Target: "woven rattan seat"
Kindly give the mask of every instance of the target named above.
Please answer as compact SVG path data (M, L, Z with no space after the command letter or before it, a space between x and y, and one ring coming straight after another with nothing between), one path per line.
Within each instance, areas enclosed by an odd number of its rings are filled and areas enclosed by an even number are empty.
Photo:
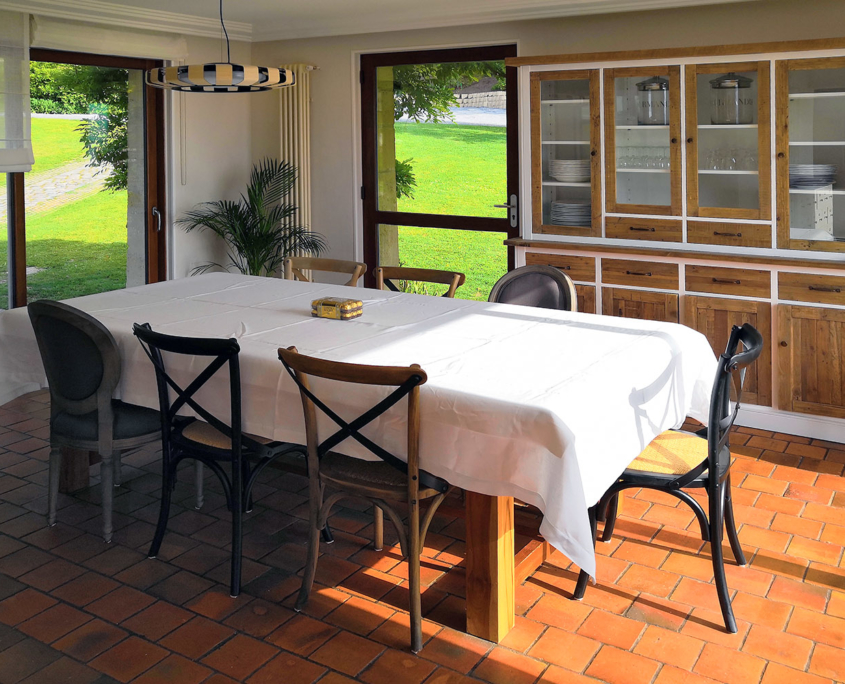
M694 434L678 431L669 430L658 435L628 467L629 470L670 475L682 475L688 473L708 458L707 443L706 439Z
M329 451L320 462L320 471L324 480L343 488L358 487L368 491L371 495L376 494L381 497L399 500L407 500L407 475L383 461L367 461ZM419 493L420 500L439 495L436 490L420 488Z
M230 438L209 424L198 420L191 423L182 430L181 436L186 439L196 443L218 449L227 450L231 450L231 442ZM261 444L270 444L271 440L259 436L243 433L243 436L253 440Z

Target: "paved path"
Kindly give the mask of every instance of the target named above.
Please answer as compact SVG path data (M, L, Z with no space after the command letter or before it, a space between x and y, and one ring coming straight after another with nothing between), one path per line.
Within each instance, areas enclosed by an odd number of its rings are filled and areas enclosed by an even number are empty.
M25 201L28 214L36 214L56 208L99 192L103 187L107 173L98 173L98 169L86 166L86 161L80 161L37 174L27 174L25 185ZM0 234L6 219L7 203L6 193L0 195Z
M497 126L504 127L506 124L506 109L462 107L450 107L454 120L441 122L444 124L451 124L489 126ZM404 117L398 120L400 122L410 122L410 118Z

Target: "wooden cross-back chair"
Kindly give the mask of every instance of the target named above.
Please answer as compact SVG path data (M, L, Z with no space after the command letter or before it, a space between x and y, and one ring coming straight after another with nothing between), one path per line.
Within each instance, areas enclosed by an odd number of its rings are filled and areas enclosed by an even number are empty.
M659 434L629 466L589 512L594 543L597 535L597 519L606 519L602 541L610 541L614 527L619 492L631 488L648 488L668 493L690 506L698 520L703 541L709 542L716 586L722 614L727 629L731 634L737 631L726 579L722 549L723 530L725 530L737 565L744 566L746 562L737 534L731 496L729 434L739 409L742 390L748 368L761 354L764 343L762 336L752 325L746 323L732 328L726 350L719 358L709 411L708 427L695 434L672 429ZM684 490L692 488L705 489L708 499L709 517L700 504ZM581 571L572 597L580 601L586 589L589 575ZM736 400L731 402L731 385L736 390Z
M178 465L184 459L192 459L209 467L221 482L232 517L231 592L233 598L240 593L242 558L242 515L250 509L252 487L261 471L278 457L288 453L303 450L302 446L257 437L242 432L240 367L238 358L240 347L236 339L178 337L154 332L149 325L135 323L132 329L154 366L161 414L162 460L163 473L162 496L157 528L148 554L151 559L157 556L166 530ZM216 374L227 369L230 419L228 424L211 413L196 400L196 395ZM168 373L162 353L209 359L204 368L197 364L197 370L190 370L191 379L187 384L178 382ZM199 418L178 415L185 408L192 410ZM230 465L230 473L225 471L222 465ZM197 468L199 481L203 469Z
M360 262L313 257L289 257L284 260L284 278L288 280L299 280L305 282L312 282L304 271L319 271L346 274L350 275L350 279L344 285L356 287L358 281L364 274L367 268L366 264Z
M400 289L393 281L405 281L422 282L447 285L448 289L441 297L454 298L457 289L465 283L466 277L464 273L432 269L401 267L377 267L374 271L377 289L383 290L387 289L398 293Z
M121 376L121 360L117 342L104 325L88 314L62 302L41 300L28 304L28 311L47 378L50 394L50 446L48 490L48 525L56 524L62 446L96 452L101 456L103 537L107 543L112 539L112 518L113 486L120 485L121 451L157 441L160 434L159 412L113 399L113 395Z
M449 489L447 482L419 468L419 437L420 433L419 388L428 378L418 364L407 367L370 366L322 360L299 354L295 347L278 350L280 360L299 387L305 416L310 497L310 529L308 557L296 610L300 610L308 600L318 562L320 530L325 526L333 506L341 499L351 497L362 498L372 503L376 512L375 547L381 548L382 513L386 513L395 526L402 551L409 564L409 597L411 632L411 651L416 652L422 648L420 577L420 559L427 530L434 515ZM362 385L394 387L393 391L371 408L348 423L313 393L310 377ZM359 432L401 401L407 396L407 463ZM368 461L339 454L331 450L349 438L354 439L380 460ZM318 409L338 426L338 430L323 440L318 433L317 421ZM407 529L394 505L408 503ZM432 500L421 521L420 502L426 499ZM336 490L323 500L325 486Z

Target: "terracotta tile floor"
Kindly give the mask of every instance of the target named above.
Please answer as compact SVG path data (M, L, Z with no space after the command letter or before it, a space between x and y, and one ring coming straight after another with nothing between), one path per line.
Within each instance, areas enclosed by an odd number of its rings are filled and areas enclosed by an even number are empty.
M244 545L246 587L238 600L228 598L228 515L212 479L202 512L194 511L189 469L178 489L170 529L158 560L145 559L158 508L158 460L154 449L139 450L124 457L124 483L115 499L115 540L107 547L99 538L99 484L62 499L58 526L45 529L48 397L44 392L27 395L0 409L0 684L104 683L109 682L224 684L232 681L339 684L343 682L452 684L475 681L509 684L581 682L657 683L805 684L845 680L845 446L742 428L735 435L734 497L748 568L727 567L740 633L728 636L722 627L709 563L692 513L666 496L642 491L627 496L614 541L599 545L599 584L588 588L583 603L569 601L576 574L559 553L517 589L517 626L498 647L464 634L463 524L457 498L435 519L423 568L426 647L418 657L408 653L405 570L394 548L377 553L368 548L371 518L366 506L341 508L333 520L336 542L323 548L316 590L305 614L297 615L290 609L304 555L305 480L287 473L269 472L259 486Z

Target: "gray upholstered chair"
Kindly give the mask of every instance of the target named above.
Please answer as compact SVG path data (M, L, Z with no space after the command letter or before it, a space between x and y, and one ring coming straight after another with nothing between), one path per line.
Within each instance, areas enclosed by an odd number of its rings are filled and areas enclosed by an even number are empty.
M504 303L567 311L577 311L577 296L573 282L565 273L554 267L542 265L529 265L512 270L499 279L493 287L488 302Z
M111 542L113 487L120 483L120 451L157 441L161 438L161 418L157 411L125 403L112 398L121 376L121 361L117 344L110 332L98 321L86 313L60 302L41 300L29 304L28 309L47 378L51 398L48 521L49 526L55 525L61 460L61 447L67 447L98 452L102 458L101 469L103 533L106 542Z

